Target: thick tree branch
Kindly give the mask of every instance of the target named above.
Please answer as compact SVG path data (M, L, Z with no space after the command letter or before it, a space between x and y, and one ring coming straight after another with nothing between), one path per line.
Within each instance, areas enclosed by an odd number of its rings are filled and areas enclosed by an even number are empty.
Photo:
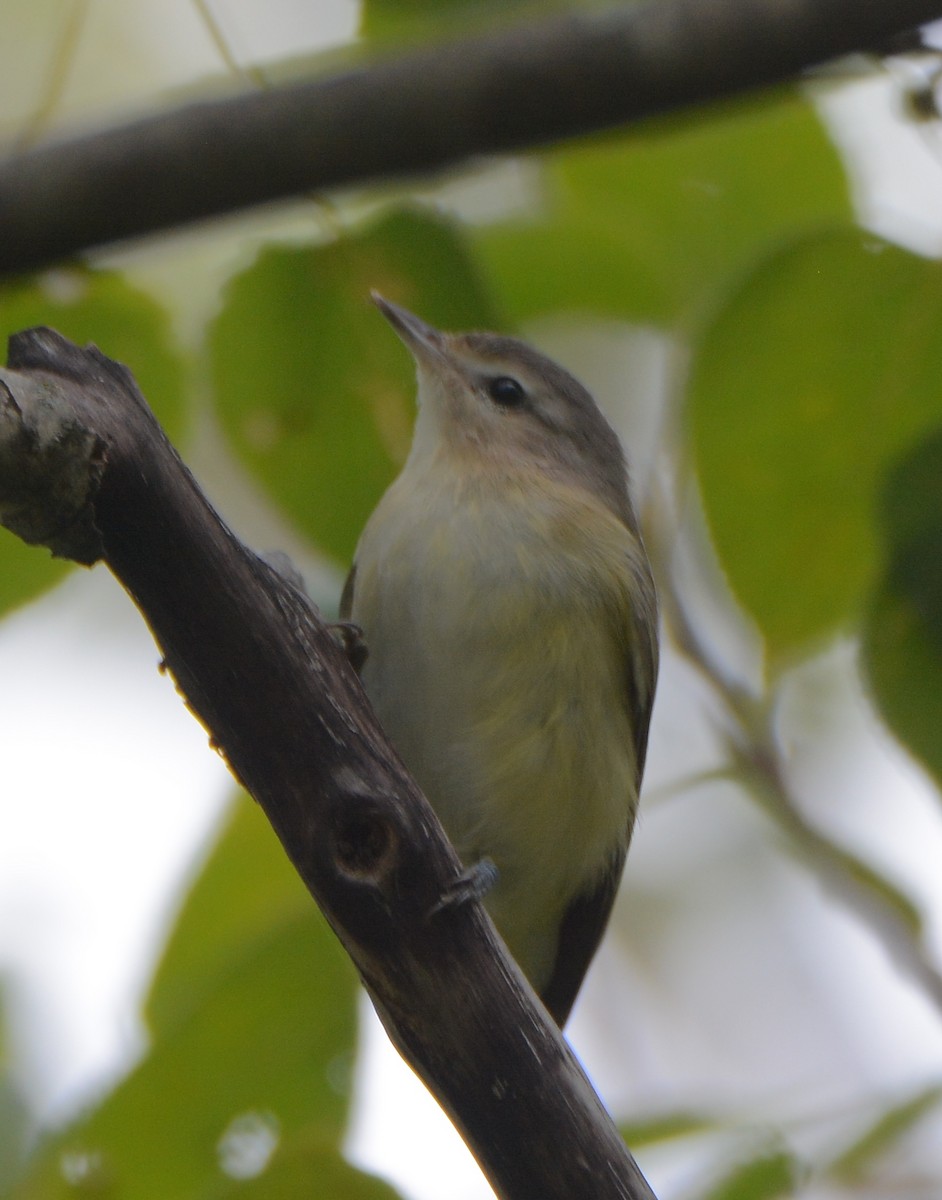
M783 81L839 55L884 44L908 28L942 17L942 0L650 0L644 5L605 12L585 11L495 35L425 49L341 75L200 104L7 159L0 166L0 274L37 268L79 251L306 192L438 170L478 156L541 145Z
M460 865L432 811L392 751L340 649L305 597L236 539L211 508L149 411L128 371L91 348L82 350L50 330L36 330L10 339L10 370L0 370L0 520L24 536L84 563L104 559L140 607L188 704L270 819L295 866L355 962L392 1039L452 1118L501 1197L651 1200L652 1194L569 1049L505 951L479 903L433 910Z

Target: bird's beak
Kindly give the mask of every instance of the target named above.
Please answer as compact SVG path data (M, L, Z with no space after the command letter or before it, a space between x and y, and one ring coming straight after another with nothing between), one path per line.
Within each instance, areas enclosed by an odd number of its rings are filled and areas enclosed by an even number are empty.
M440 365L443 358L447 357L444 335L440 332L427 324L408 310L389 301L378 292L373 290L370 297L392 326L398 335L419 363L434 363Z

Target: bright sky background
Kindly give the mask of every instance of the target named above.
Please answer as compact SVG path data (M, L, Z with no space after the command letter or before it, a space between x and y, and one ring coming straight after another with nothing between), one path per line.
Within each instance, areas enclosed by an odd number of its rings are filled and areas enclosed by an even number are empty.
M13 1021L34 1031L23 1072L46 1113L63 1112L142 1048L136 1005L184 874L194 866L230 789L229 775L157 666L158 653L135 609L104 569L76 573L60 589L0 625L0 965L12 983ZM888 969L881 949L799 869L771 857L760 818L734 797L717 797L705 808L656 800L657 788L672 778L676 739L688 736L689 681L670 663L662 680L648 783L653 799L633 845L619 934L630 943L632 895L669 907L672 888L709 878L700 925L646 978L646 945L632 948L633 971L610 949L599 957L569 1034L610 1104L641 1095L671 1095L682 1059L687 1093L742 1096L753 1074L770 1071L796 1090L811 1061L821 1064L822 1096L878 1080L899 1088L942 1074L942 1023L920 995ZM927 912L937 960L942 960L942 846L937 799L853 695L851 654L841 646L795 680L793 735L811 740L815 698L843 688L843 727L827 730L830 748L809 755L809 788L839 784L833 770L853 750L859 767L830 812L834 832L893 875L912 881ZM419 1200L437 1198L447 1177L449 1200L470 1200L491 1195L443 1115L399 1061L364 1003L366 1089L351 1141L354 1157L387 1174ZM870 227L927 254L942 250L942 148L897 123L882 85L866 82L827 102L838 140L857 163L860 210ZM346 36L356 14L352 4L287 0L265 5L247 1L216 6L235 52L271 56ZM189 4L174 3L152 28L127 32L147 43L148 61L157 61L161 44L181 79L217 64ZM813 1003L838 976L855 995L838 1044ZM724 1028L724 983L743 997L761 974L764 985L755 1027ZM704 943L734 971L738 946L756 945L742 978L690 976ZM675 1001L643 1032L633 1028L629 1014L676 972ZM766 1029L795 1022L795 1008L808 1017L780 1052L796 1062L775 1061ZM676 1168L654 1154L644 1164L659 1187L681 1188ZM118 0L107 0L96 19L118 21ZM756 896L755 908L743 911L743 894ZM787 966L774 954L785 946Z

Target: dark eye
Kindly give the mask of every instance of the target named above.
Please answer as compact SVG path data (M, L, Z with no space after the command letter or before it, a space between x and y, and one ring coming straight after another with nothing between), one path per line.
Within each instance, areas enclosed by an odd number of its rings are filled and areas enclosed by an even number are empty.
M515 378L504 376L489 379L487 386L488 393L494 402L504 407L514 407L520 404L525 398L525 390Z

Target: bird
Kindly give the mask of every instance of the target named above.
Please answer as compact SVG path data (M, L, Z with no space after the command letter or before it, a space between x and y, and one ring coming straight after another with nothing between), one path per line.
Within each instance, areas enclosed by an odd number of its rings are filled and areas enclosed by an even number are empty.
M362 630L366 652L360 678L383 727L435 810L463 864L491 883L482 900L510 952L560 1028L564 1026L606 927L620 881L638 806L658 664L658 610L654 580L630 497L626 460L618 438L587 389L558 364L519 339L491 332L443 333L375 291L372 299L413 356L417 377L417 412L411 448L402 469L364 526L341 599L340 616Z

